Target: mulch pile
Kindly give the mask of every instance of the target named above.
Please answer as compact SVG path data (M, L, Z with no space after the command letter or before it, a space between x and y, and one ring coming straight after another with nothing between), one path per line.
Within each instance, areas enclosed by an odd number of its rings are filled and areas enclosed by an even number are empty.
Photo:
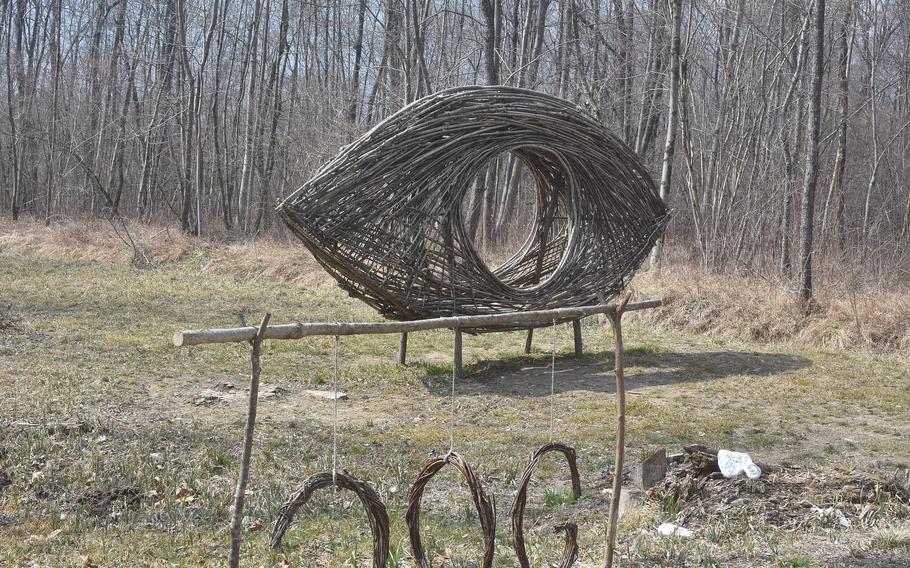
M649 495L661 501L664 509L678 512L676 523L691 529L734 518L747 521L754 526L763 524L794 531L808 525L837 526L845 528L855 525L871 526L881 514L910 518L910 471L905 470L892 475L879 477L863 474L832 471L819 472L798 468L760 464L764 473L759 480L751 480L744 476L731 479L724 478L717 468L716 452L702 446L688 446L684 454L673 459L664 481L652 488Z

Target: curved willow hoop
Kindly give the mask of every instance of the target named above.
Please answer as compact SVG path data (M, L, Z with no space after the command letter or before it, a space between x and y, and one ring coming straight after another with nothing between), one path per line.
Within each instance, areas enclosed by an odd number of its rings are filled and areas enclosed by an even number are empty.
M461 474L467 483L479 517L485 546L482 568L492 568L495 542L495 501L487 497L471 466L458 453L450 452L445 456L437 457L427 461L414 484L409 497L406 518L413 555L420 568L428 568L429 566L421 541L419 525L420 507L425 487L430 480L447 464L453 465Z
M562 556L559 562L556 566L559 568L568 568L572 566L577 559L578 555L578 546L577 541L578 529L576 524L572 522L567 522L554 526L554 533L564 532L566 536L565 544Z
M378 494L367 484L355 478L345 471L335 473L336 482L333 482L333 472L321 472L308 477L298 489L281 508L270 538L270 544L273 549L280 550L282 538L289 527L296 511L308 501L317 490L333 486L352 491L358 496L366 511L373 538L373 568L386 568L389 552L389 519L386 508Z
M527 497L528 486L534 469L542 457L548 453L554 452L563 453L568 463L572 488L573 499L578 499L581 495L581 486L577 466L575 449L559 442L549 442L541 447L531 454L520 479L519 489L512 506L510 514L512 519L513 545L521 568L529 568L529 563L526 552L523 529L523 518ZM559 568L569 568L576 561L578 552L577 537L577 526L573 523L565 523L554 527L555 532L565 532L566 540Z

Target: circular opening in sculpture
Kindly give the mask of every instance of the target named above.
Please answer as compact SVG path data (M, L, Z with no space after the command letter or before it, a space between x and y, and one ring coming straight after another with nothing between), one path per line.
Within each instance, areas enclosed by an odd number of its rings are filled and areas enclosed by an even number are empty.
M520 147L499 154L478 168L473 183L463 195L461 206L461 221L475 253L486 269L505 285L520 290L532 289L544 283L555 274L562 262L568 245L570 224L566 207L571 183L562 160L553 153L538 147Z
M462 222L476 252L487 268L493 272L520 251L528 239L536 216L538 188L533 177L512 152L504 152L491 159L477 171L472 185L463 195L461 206Z

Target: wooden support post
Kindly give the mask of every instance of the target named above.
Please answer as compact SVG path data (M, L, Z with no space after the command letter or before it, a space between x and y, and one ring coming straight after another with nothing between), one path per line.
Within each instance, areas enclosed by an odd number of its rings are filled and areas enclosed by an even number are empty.
M534 328L528 328L526 338L524 349L524 354L530 354L531 352L533 337Z
M454 351L453 362L455 377L459 379L463 377L462 361L463 363L462 354L462 330L457 328L456 327L454 338Z
M581 320L574 320L573 323L574 345L575 353L576 358L581 358L583 355L583 343L581 327Z
M407 349L408 341L408 332L402 332L400 338L400 342L398 354L398 360L399 364L404 365L406 364Z
M266 313L263 318L255 336L251 341L251 375L247 417L241 461L239 474L235 491L231 525L231 546L229 560L230 568L239 568L239 561L245 493L249 475L254 429L256 418L258 400L259 380L261 371L260 358L261 345L270 319L270 313Z
M621 325L621 318L631 295L630 293L619 306L615 312L608 314L611 322L614 336L614 368L616 387L617 421L616 441L612 493L611 497L606 558L606 568L612 568L614 556L622 483L622 476L624 456L625 420L625 397L623 355L624 349Z

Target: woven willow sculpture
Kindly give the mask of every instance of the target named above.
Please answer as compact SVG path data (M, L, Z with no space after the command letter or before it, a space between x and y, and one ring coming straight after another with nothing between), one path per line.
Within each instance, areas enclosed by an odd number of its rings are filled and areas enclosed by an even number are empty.
M452 315L474 315L603 303L623 289L662 232L669 215L648 172L632 150L570 102L533 91L504 87L466 87L446 90L414 102L381 123L339 153L308 182L277 206L281 216L327 271L353 296L361 299L389 318L403 320ZM537 185L536 219L527 240L515 255L492 271L480 257L465 226L460 204L484 167L505 151L514 153L532 175Z

